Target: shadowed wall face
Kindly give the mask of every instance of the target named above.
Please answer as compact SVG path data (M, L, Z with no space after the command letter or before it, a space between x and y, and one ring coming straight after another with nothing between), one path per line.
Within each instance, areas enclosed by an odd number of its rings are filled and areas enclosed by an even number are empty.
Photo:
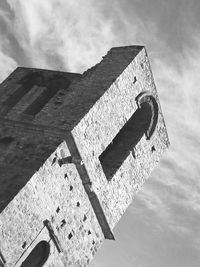
M60 90L64 88L66 89L70 85L70 81L68 79L64 79L61 75L61 77L57 76L56 78L56 76L52 78L47 83L44 90L41 93L41 94L22 112L27 115L34 116L42 110L42 109L56 93Z
M63 95L67 95L69 91L70 84L81 76L80 74L69 73L65 73L54 71L40 70L21 68L19 67L11 74L9 78L7 83L3 84L0 89L0 115L10 119L21 120L32 120L44 109L55 99L54 103L48 111L48 115L63 102L59 100Z
M42 85L43 82L44 84L44 80L43 75L37 72L33 72L35 73L29 73L19 81L20 86L13 92L8 97L5 101L3 101L2 105L4 108L3 114L5 115L10 110L19 102L21 98L27 94L31 89L32 87L36 85L38 86Z

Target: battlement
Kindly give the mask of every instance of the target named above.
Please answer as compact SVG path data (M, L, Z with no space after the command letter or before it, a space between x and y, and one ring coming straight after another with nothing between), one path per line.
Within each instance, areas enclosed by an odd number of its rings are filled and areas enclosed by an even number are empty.
M113 229L136 194L157 164L162 154L169 147L169 142L162 112L146 51L143 46L113 47L106 55L101 62L82 74L68 73L36 69L18 68L0 85L0 213L0 266L25 267L31 262L32 266L87 266L104 239L114 239ZM38 255L34 261L33 255Z

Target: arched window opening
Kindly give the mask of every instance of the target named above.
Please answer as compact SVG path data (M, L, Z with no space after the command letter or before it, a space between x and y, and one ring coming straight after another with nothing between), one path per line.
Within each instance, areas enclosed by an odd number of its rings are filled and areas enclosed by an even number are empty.
M42 110L42 109L50 100L59 90L65 88L69 86L70 82L69 80L58 76L51 78L50 80L47 84L45 89L43 91L27 108L23 113L29 115L34 116Z
M99 157L102 167L106 176L108 180L111 180L113 176L122 164L126 158L131 152L134 153L134 148L140 140L145 133L147 139L149 139L155 129L157 121L157 114L156 116L157 111L154 110L154 106L150 100L146 98L146 102L145 100L138 102L138 108L132 116L126 123L123 127L108 146ZM156 118L156 122L152 121Z
M43 76L39 73L37 72L33 72L35 73L30 73L28 74L20 80L19 84L22 84L3 102L3 106L5 107L5 111L6 113L16 105L30 90L34 85L40 85L42 84L44 80Z
M45 263L49 256L50 252L50 246L48 242L44 241L40 241L34 248L25 260L21 265L20 267L42 267L44 263Z
M143 92L137 96L136 99L137 104L139 108L140 108L143 103L147 103L151 109L151 118L148 129L147 129L145 133L148 140L149 139L150 139L156 127L158 119L158 110L159 110L157 101L156 101L155 97L147 92Z

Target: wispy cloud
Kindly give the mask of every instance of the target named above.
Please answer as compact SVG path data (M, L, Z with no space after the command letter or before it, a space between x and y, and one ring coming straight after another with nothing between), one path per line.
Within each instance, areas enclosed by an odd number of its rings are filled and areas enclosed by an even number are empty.
M17 64L13 59L2 52L3 50L0 44L0 70L1 68L0 77L0 81L3 81L12 71L13 70L16 68Z
M15 1L9 0L9 3L15 14L15 18L13 22L14 28L13 34L19 41L24 50L25 54L28 55L31 65L39 67L67 69L71 71L82 71L86 68L96 63L114 43L115 36L113 34L112 29L113 23L111 19L105 17L103 11L103 6L97 2L94 5L94 1L85 1L83 6L82 1L67 1L62 0L42 1L35 0L35 1L28 0L24 2L20 0Z
M9 41L6 37L6 35L2 32L1 28L4 26L1 24L0 31L0 71L0 82L10 74L10 73L17 65L17 64L13 58L7 53L7 46L9 46ZM0 21L2 21L6 23L9 23L8 15L6 11L0 10Z
M100 257L92 266L105 266L109 256L110 250L121 252L124 258L124 266L129 266L130 261L135 266L166 266L154 251L154 246L165 259L167 264L173 249L179 251L180 255L173 255L173 266L194 266L184 259L184 249L195 248L191 255L187 254L192 262L191 256L197 261L196 250L200 250L198 238L200 234L198 228L200 208L200 182L199 178L200 168L200 143L199 138L200 126L200 96L199 91L200 55L200 37L198 33L200 2L196 0L186 1L179 0L171 1L106 0L99 1L89 0L84 1L78 0L51 0L46 1L32 0L7 0L10 5L0 11L1 26L0 39L0 79L4 78L17 64L29 66L79 72L83 71L100 60L102 55L113 46L143 44L147 46L168 130L171 143L170 151L161 162L158 168L154 171L150 180L136 198L129 210L126 218L127 222L122 220L118 234L125 241L123 253L120 243L111 248L106 245L107 252L106 259ZM119 259L113 261L109 266L123 266ZM179 246L184 248L182 254L173 243L176 237ZM165 257L162 251L165 249L163 242L169 247ZM134 257L130 257L132 245L134 247ZM124 225L126 225L127 233L122 233ZM138 242L133 244L132 234ZM148 264L148 259L152 260L152 265ZM185 240L190 241L190 246L186 244ZM158 258L156 260L152 259L152 255ZM144 264L140 261L145 257ZM184 261L179 260L182 256Z
M131 16L126 16L126 10L123 9L120 1L105 1L97 2L93 0L84 1L84 6L81 0L74 1L54 0L48 1L29 0L25 1L19 0L7 0L10 6L10 10L15 15L4 20L9 29L9 33L16 41L23 51L23 55L21 52L17 61L20 62L23 57L27 65L37 67L50 68L81 72L93 65L113 46L140 44L147 44L153 48L154 44L161 45L162 42L157 42L157 29L153 21L147 23L138 17L136 10L131 6ZM156 49L151 50L156 52Z

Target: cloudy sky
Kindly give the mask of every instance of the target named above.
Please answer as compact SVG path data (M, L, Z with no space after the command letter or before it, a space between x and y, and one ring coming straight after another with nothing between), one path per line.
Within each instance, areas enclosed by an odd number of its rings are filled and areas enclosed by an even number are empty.
M76 72L81 72L99 61L106 51L115 46L141 44L146 46L150 59L171 143L170 149L165 155L143 188L139 193L115 229L116 241L106 241L89 267L200 267L200 261L200 97L200 15L200 0L192 0L83 0L0 0L0 78L1 82L16 66L22 66L53 69Z

